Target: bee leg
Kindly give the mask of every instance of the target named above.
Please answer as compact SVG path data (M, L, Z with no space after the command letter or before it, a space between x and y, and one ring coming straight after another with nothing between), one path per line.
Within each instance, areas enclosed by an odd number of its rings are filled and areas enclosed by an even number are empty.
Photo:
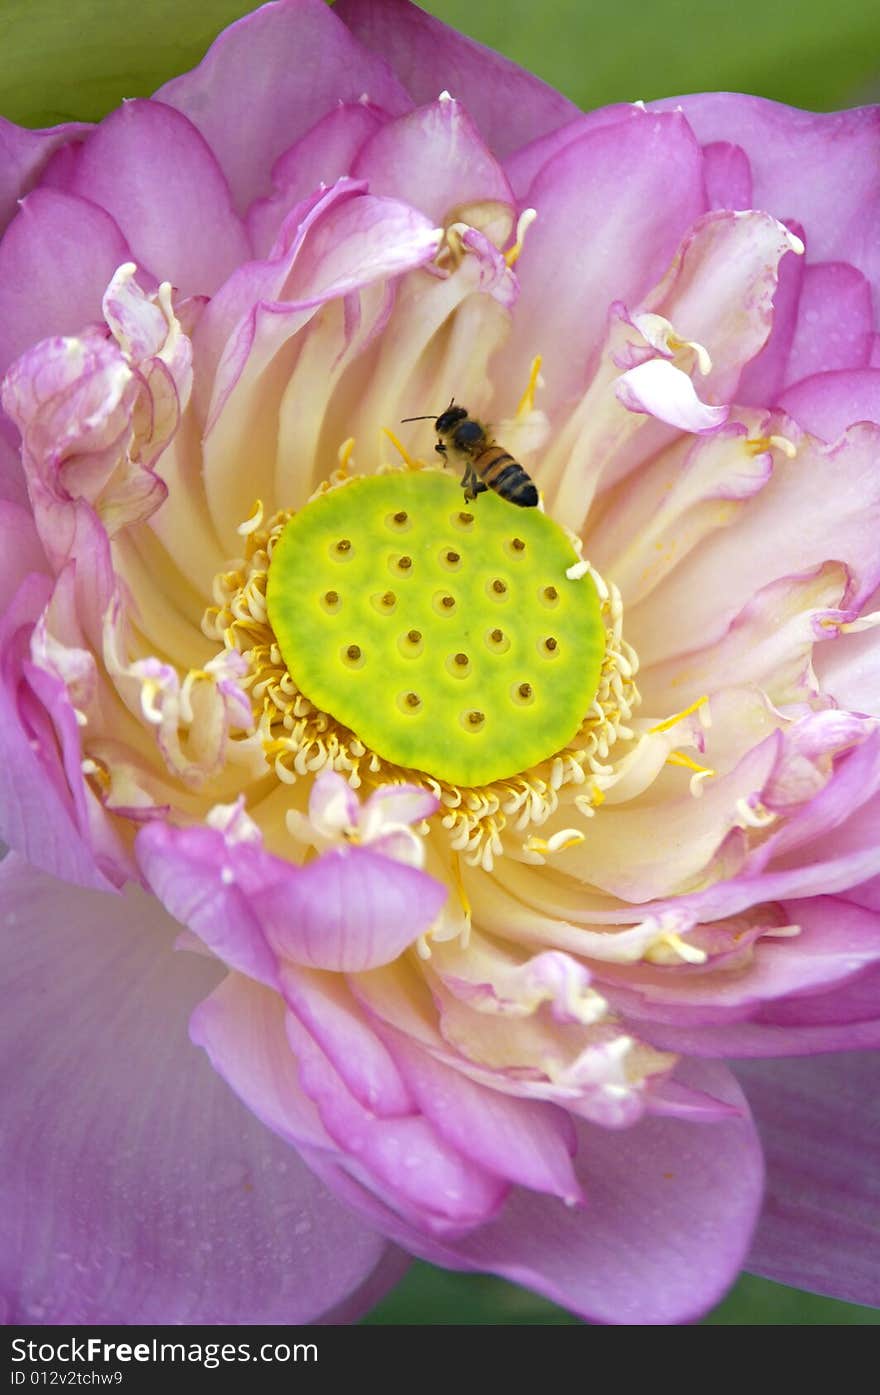
M446 468L447 460L447 452L446 447L442 442L438 442L435 446L435 451L442 456L444 468Z
M468 464L461 482L464 490L464 494L465 502L470 502L476 498L477 491L475 487L477 482L474 474L470 465Z

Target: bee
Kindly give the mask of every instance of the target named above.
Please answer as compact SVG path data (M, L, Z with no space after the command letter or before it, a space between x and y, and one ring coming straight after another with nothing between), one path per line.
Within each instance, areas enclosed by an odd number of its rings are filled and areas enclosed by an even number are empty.
M485 426L470 416L466 407L454 405L454 398L448 408L434 420L434 429L439 439L434 450L445 459L450 455L464 465L463 484L465 499L468 503L490 488L506 500L520 507L535 507L540 503L537 488L523 467L500 445L496 443ZM407 421L432 420L431 416L403 419Z

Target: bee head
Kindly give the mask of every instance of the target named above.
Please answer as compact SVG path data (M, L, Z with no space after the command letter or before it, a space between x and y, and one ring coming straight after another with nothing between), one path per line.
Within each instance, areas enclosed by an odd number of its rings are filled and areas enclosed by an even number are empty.
M457 424L465 420L468 416L468 410L461 406L455 406L451 402L449 408L435 420L435 430L438 435L447 434L453 430Z

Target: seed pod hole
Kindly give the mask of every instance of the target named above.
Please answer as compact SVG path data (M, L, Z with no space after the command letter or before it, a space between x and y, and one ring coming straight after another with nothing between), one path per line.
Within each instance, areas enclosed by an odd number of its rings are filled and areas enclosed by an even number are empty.
M439 615L446 616L451 616L455 612L457 604L456 598L451 592L443 591L435 592L433 599L433 608Z
M511 693L512 699L517 706L526 706L530 705L534 702L535 696L533 686L527 682L521 682L512 686Z
M486 632L485 641L487 648L494 654L503 654L509 651L511 644L510 637L500 628L496 627L491 630Z
M333 590L327 590L321 598L320 603L323 610L329 614L336 614L340 610L342 602L337 591Z
M421 631L416 628L412 628L400 636L398 640L398 650L407 658L413 659L420 657L424 649L423 636Z
M465 678L471 673L471 664L469 656L464 651L459 651L447 656L445 665L447 670L453 677L460 678Z
M553 584L543 587L540 593L540 599L543 604L549 608L553 608L558 605L559 599L559 593L557 588Z
M375 593L370 597L373 608L381 614L386 615L390 615L396 610L397 600L396 594L391 590L379 593Z
M365 657L361 646L355 643L351 643L343 648L341 655L343 663L347 668L356 670L363 668L365 661Z
M399 510L386 516L385 522L387 527L394 533L398 533L409 530L412 526L408 513L404 510Z
M470 709L461 714L461 723L465 730L473 734L477 733L484 728L486 720L484 712L476 709Z
M454 571L458 571L462 563L462 559L460 553L453 549L449 548L443 548L440 554L440 561L445 570Z
M397 701L398 708L406 715L412 716L418 714L423 705L420 695L414 691L410 690L399 694Z
M354 554L354 549L351 541L348 537L343 537L332 543L329 550L331 558L336 561L347 561L351 560Z

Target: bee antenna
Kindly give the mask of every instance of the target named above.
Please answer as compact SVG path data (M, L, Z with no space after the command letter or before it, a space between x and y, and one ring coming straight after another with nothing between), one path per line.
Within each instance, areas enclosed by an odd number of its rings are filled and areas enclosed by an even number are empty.
M419 416L411 418L401 419L401 423L425 420L435 420L438 414L434 413L424 416Z

